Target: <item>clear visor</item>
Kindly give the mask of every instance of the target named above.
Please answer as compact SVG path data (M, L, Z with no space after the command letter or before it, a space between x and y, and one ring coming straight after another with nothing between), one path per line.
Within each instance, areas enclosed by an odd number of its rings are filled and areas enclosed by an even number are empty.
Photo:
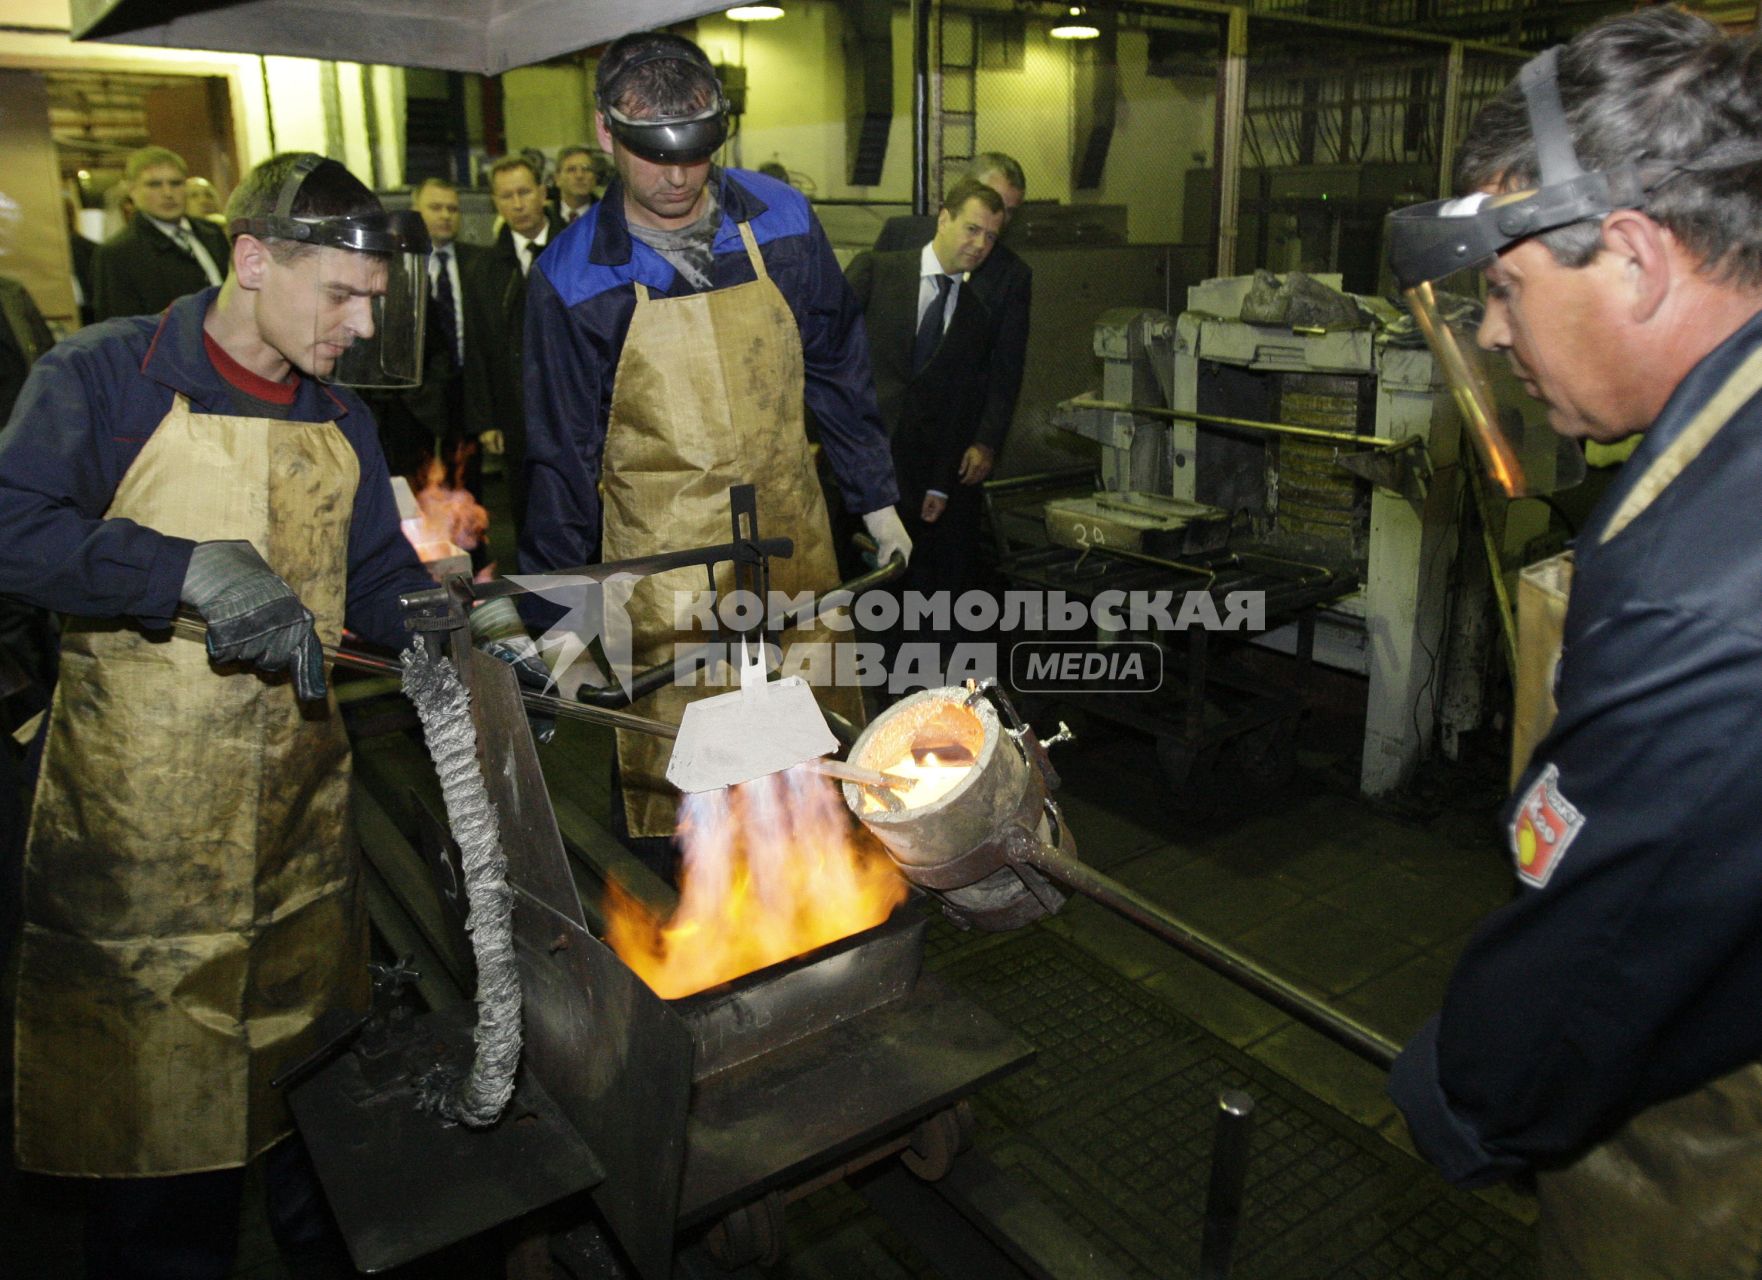
M1476 340L1484 313L1484 286L1478 270L1458 272L1436 283L1428 282L1403 290L1403 296L1443 373L1475 449L1494 484L1508 497L1539 496L1570 488L1582 481L1586 470L1582 450L1575 440L1556 434L1547 424L1545 407L1526 391L1506 361L1482 349Z
M425 252L359 253L332 247L320 248L311 372L322 381L357 388L407 389L421 384L428 284Z

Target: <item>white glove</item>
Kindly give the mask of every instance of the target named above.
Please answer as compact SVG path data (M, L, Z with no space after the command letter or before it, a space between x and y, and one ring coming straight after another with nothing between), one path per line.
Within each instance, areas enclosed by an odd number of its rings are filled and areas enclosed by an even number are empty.
M864 514L862 518L866 529L877 545L877 564L885 567L896 555L904 562L909 563L912 547L912 541L894 507L888 506Z

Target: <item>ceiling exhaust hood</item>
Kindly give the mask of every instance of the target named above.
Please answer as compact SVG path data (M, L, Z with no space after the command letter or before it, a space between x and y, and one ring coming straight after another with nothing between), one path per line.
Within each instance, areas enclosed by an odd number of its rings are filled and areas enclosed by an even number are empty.
M365 4L341 0L70 0L71 28L74 39L177 48L292 56L492 74L592 47L632 31L653 29L720 11L727 5L697 0L372 0Z

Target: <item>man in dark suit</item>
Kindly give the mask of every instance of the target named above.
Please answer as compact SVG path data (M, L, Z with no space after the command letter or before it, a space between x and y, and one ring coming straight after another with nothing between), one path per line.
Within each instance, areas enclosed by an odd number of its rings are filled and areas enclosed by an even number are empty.
M225 231L205 219L186 217L187 167L180 156L165 147L147 146L131 153L125 165L125 179L136 213L127 227L97 248L93 260L94 316L101 321L112 317L159 313L176 298L222 283L230 257Z
M419 485L428 460L438 457L452 470L469 439L464 405L465 315L468 282L474 262L487 250L456 240L460 224L460 205L456 186L444 179L431 176L412 190L412 206L423 219L432 243L428 262L429 294L422 384L409 390L367 397L376 417L389 470ZM481 501L481 463L474 450L461 469L465 486Z
M553 210L565 227L589 210L599 199L599 192L610 179L612 166L608 156L581 144L563 147L557 157L556 178L557 198Z
M991 187L966 178L948 191L932 237L915 248L863 254L846 271L864 313L879 406L890 435L906 525L915 547L906 585L919 592L959 591L969 585L980 516L977 485L991 471L1009 421L987 416L1004 316L974 286L1003 226L1004 201Z
M1002 200L1004 235L974 275L972 288L998 319L999 331L991 362L980 439L991 444L990 454L980 460L975 486L989 476L997 449L1006 437L1015 410L1024 371L1031 310L1032 269L1009 247L1007 233L1014 212L1025 198L1026 178L1019 162L1003 152L986 152L975 156L960 177L977 181L994 190ZM888 219L874 245L876 252L919 248L936 233L937 215L907 215Z
M477 256L465 285L465 403L467 433L476 433L487 448L502 452L515 530L506 547L516 546L526 509L526 435L522 379L527 276L534 260L563 228L546 206L544 185L531 162L519 155L497 161L490 171L491 196L504 225L494 245Z

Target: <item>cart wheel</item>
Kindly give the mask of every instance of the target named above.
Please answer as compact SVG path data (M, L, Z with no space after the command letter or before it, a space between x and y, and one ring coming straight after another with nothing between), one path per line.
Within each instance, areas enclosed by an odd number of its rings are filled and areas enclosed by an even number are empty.
M947 1175L959 1154L970 1146L975 1123L970 1104L963 1099L952 1107L939 1112L921 1123L913 1133L911 1145L901 1152L901 1159L910 1171L924 1181L934 1182Z
M1279 788L1289 783L1296 770L1296 722L1294 717L1287 717L1267 724L1233 739L1226 747L1226 756L1231 771L1239 773L1243 781L1257 791Z
M1214 811L1219 801L1216 768L1218 754L1215 747L1197 751L1183 738L1165 736L1157 739L1157 759L1168 787L1167 800L1175 812L1189 818L1205 818Z
M784 1201L779 1193L771 1192L760 1200L734 1210L714 1225L705 1238L705 1244L713 1260L724 1269L732 1270L754 1263L770 1267L780 1261L785 1240Z

